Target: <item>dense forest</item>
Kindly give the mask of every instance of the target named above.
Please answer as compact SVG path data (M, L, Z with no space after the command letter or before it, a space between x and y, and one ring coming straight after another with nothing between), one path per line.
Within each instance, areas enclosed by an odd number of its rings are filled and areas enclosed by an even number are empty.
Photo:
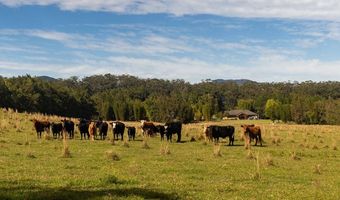
M19 111L36 112L63 116L87 118L97 118L101 117L108 120L137 120L146 119L154 121L164 122L173 119L177 119L187 122L206 120L218 120L225 116L227 111L233 109L248 109L259 114L260 118L265 118L287 122L295 122L301 124L340 124L340 82L308 82L260 83L249 81L238 82L232 81L216 81L208 80L195 84L191 84L181 80L141 79L133 76L125 75L116 76L116 75L107 74L87 77L81 79L74 77L67 79L51 79L32 77L28 75L10 78L0 77L0 107L15 108Z

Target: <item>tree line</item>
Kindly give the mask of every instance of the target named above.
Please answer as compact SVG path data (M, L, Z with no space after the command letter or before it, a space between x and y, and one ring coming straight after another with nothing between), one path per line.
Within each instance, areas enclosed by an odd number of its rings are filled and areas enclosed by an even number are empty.
M315 82L309 81L300 83L296 82L264 83L249 81L239 83L232 81L218 81L206 80L195 84L191 84L182 80L142 79L134 76L105 74L86 77L82 79L71 77L67 79L44 79L28 75L9 78L0 77L0 106L13 108L19 111L36 112L70 117L89 118L102 118L108 120L139 120L146 119L154 121L164 122L175 119L187 122L206 120L217 120L223 118L230 109L247 109L259 114L260 118L267 118L273 120L281 120L285 122L295 122L301 124L340 124L340 82L335 81L323 82Z

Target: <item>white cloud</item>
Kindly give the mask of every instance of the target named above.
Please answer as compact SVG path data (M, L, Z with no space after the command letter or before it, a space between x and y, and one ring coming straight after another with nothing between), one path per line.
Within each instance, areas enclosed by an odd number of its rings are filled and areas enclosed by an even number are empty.
M94 58L77 62L65 64L50 64L41 62L36 64L32 64L15 61L10 61L0 60L0 71L4 69L7 74L11 72L15 75L29 73L33 75L47 75L65 78L72 76L78 76L82 77L97 74L111 73L118 74L128 74L144 78L182 79L192 82L199 82L208 78L215 79L221 78L226 79L245 78L257 81L273 82L282 81L304 81L308 80L319 81L324 81L328 80L339 81L340 73L338 69L340 65L340 61L329 62L325 62L315 59L291 59L283 55L272 53L262 55L255 59L248 65L231 65L226 62L216 63L212 63L198 59L170 57L158 59L159 58L143 58L123 56L112 56L105 58Z
M156 13L167 13L177 15L211 14L220 16L241 17L280 18L303 19L329 20L336 21L340 21L340 1L336 0L279 0L281 1L273 0L207 0L205 1L191 0L120 0L50 0L0 0L0 3L9 6L36 5L56 5L65 10L80 10L107 11L121 13L139 14Z

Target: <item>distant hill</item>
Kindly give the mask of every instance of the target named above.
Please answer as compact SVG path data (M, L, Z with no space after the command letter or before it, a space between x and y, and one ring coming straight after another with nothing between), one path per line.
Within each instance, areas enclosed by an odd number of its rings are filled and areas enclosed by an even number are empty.
M54 78L49 76L37 76L36 78L46 81L50 81L53 82L58 80Z
M212 82L217 83L224 83L233 82L239 85L242 85L246 83L256 83L256 82L251 80L245 79L214 79L216 80L212 80Z

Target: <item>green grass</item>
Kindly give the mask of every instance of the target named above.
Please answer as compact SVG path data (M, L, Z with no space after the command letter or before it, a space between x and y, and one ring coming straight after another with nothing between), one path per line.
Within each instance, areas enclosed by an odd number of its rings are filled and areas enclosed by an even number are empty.
M199 138L203 131L203 124L193 124L185 125L183 131L183 143L170 143L167 150L171 153L163 153L166 144L160 141L160 137L149 138L147 142L149 149L143 148L143 138L139 135L135 141L128 141L128 149L122 140L112 145L109 139L105 141L81 141L78 132L75 140L67 140L71 157L63 158L63 140L51 140L37 139L28 115L16 113L4 113L0 112L0 199L340 199L340 149L340 126L307 126L279 124L274 126L268 121L224 121L215 123L234 125L236 129L236 137L235 146L227 146L227 141L222 141L220 149L221 156L214 155L214 146L211 142L204 146L204 140L190 141L192 137ZM263 138L265 142L263 147L251 147L250 151L255 156L248 158L249 151L244 149L244 143L241 139L240 123L255 123L263 128ZM300 159L292 159L292 152ZM118 156L120 159L112 159L112 155ZM138 123L127 123L137 127ZM112 132L108 134L112 139ZM258 154L259 161L255 160Z

